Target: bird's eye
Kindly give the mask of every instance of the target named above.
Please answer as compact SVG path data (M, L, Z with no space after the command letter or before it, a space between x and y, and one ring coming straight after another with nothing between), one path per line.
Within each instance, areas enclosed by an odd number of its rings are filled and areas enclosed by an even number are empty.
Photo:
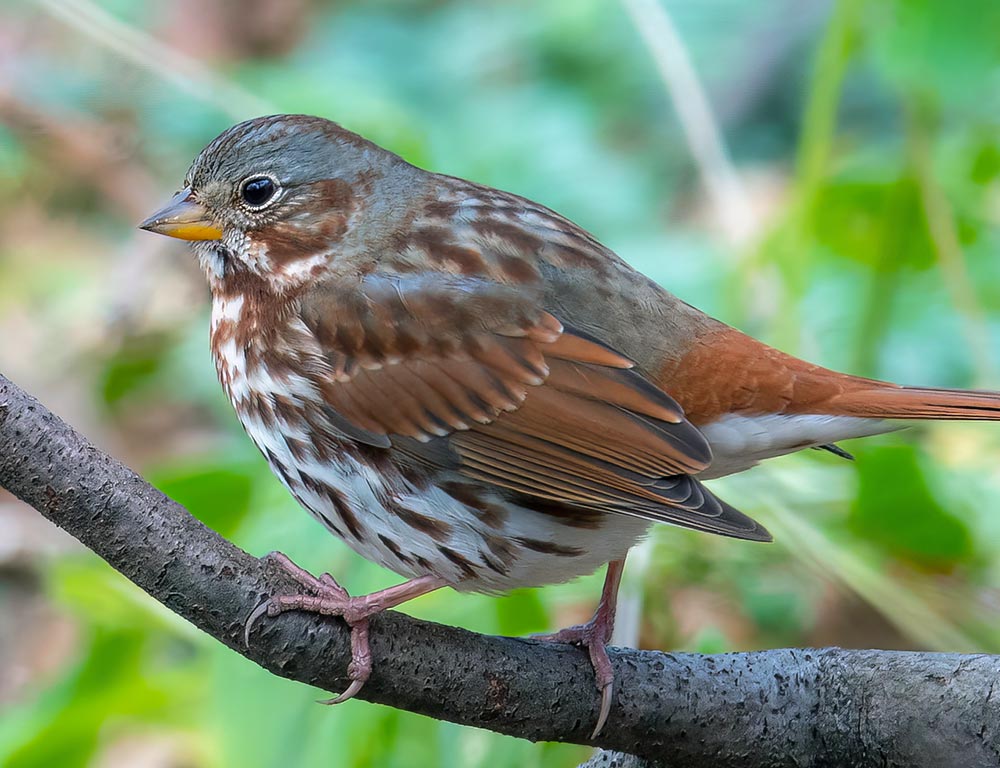
M267 176L254 176L245 180L240 187L240 195L243 201L253 208L262 208L276 196L279 187L275 180Z

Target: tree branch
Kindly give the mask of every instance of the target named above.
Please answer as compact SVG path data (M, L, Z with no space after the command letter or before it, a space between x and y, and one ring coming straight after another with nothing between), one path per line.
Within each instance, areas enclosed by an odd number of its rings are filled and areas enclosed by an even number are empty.
M995 766L1000 760L1000 692L993 692L1000 670L998 656L839 650L781 650L711 656L623 650L612 653L617 690L611 718L595 745L671 765L755 768L783 766ZM4 377L0 375L0 484L88 546L150 595L221 642L275 674L333 691L343 690L349 653L348 631L342 622L294 613L261 623L247 649L240 638L247 614L269 593L296 588L286 575L221 538L126 467L105 454ZM388 613L372 622L374 672L360 697L437 718L530 739L586 743L597 714L598 698L587 657L576 648L519 639L488 637Z

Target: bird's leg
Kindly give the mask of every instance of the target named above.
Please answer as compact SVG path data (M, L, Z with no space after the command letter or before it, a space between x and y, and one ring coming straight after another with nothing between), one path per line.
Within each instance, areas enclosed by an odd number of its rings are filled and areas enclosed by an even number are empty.
M553 634L537 636L538 639L581 646L587 650L594 670L596 685L601 694L601 705L597 723L591 737L596 738L604 727L611 708L614 676L607 650L613 632L617 603L617 598L624 567L624 559L609 562L601 597L594 615L586 624L569 627Z
M309 593L275 595L258 605L250 615L245 625L244 637L248 646L251 631L258 619L265 615L275 617L287 611L300 611L341 617L351 629L352 660L348 668L348 675L351 683L343 693L322 703L337 704L350 699L359 692L371 673L372 660L369 642L369 620L371 616L395 607L407 601L445 586L445 580L432 576L423 576L364 596L352 597L328 572L317 578L294 563L284 554L275 552L266 556L294 578Z

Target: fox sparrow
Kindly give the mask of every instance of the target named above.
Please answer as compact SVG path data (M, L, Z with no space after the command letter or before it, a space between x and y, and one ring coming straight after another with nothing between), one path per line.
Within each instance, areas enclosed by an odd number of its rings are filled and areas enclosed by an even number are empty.
M351 597L327 574L317 579L275 554L303 586L302 594L274 596L250 614L246 635L259 617L297 609L342 617L352 628L351 686L334 701L353 697L369 675L368 620L374 614L441 587L490 593L566 581L609 563L603 595L592 621L551 636L587 647L602 697L595 735L609 713L613 675L607 652L624 557L654 521L760 542L771 538L761 526L712 494L700 481L748 469L764 459L815 446L842 453L833 442L892 430L890 419L1000 419L1000 393L902 387L834 372L781 353L692 308L630 267L588 233L545 207L515 195L422 170L324 118L279 114L242 123L221 134L195 158L180 193L140 226L191 242L212 290L211 347L219 377L246 431L285 486L312 515L359 553L409 579L405 583L363 597Z

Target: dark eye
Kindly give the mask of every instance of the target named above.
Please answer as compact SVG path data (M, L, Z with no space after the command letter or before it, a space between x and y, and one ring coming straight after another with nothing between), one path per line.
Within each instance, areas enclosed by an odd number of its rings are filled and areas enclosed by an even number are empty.
M243 182L240 191L242 199L249 205L253 207L261 207L268 203L275 195L278 189L278 185L272 178L263 176L252 177Z

